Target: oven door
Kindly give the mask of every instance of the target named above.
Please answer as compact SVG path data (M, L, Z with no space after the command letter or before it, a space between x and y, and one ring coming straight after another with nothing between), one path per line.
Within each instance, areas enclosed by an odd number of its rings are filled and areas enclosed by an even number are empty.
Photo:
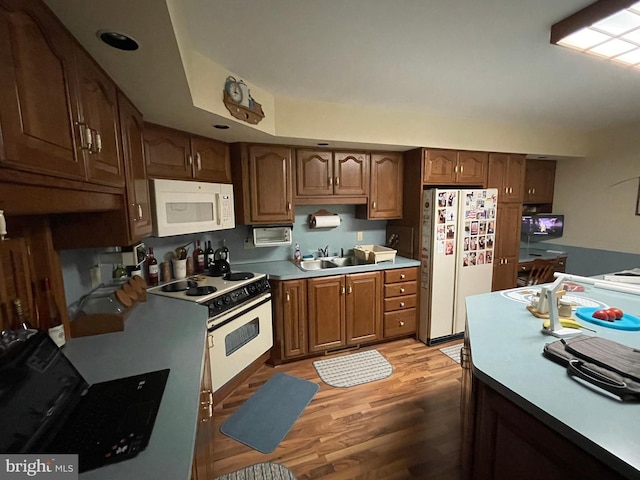
M247 367L273 346L271 293L266 293L229 312L224 313L214 318L209 320L208 337L208 345L210 357L213 391L216 391Z

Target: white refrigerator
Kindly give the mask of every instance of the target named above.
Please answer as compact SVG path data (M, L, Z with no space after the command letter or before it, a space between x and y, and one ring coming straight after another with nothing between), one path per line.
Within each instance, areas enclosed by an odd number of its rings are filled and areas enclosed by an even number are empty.
M430 345L464 332L466 316L465 297L491 291L494 254L497 204L497 189L444 189L424 189L422 208L422 242L420 254L421 268L420 282L419 339Z

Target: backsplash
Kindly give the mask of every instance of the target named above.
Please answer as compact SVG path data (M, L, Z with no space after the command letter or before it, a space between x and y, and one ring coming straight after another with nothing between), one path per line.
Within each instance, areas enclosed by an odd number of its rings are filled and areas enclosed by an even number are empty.
M295 222L292 231L292 246L245 248L245 240L251 236L251 227L239 224L235 229L198 234L183 235L171 237L149 237L143 240L146 246L154 248L154 256L162 263L179 246L187 244L191 255L197 240L201 240L203 250L206 241L211 241L214 250L222 246L224 242L230 251L230 264L234 271L239 264L258 262L292 260L295 243L299 244L303 255L310 254L317 255L318 249L328 246L330 255L340 254L340 248L344 249L345 255L357 244L375 244L384 245L387 220L363 220L355 218L355 205L315 205L311 206L296 206ZM99 256L106 249L80 249L60 251L67 302L70 304L91 290L90 268L99 263ZM339 215L342 221L338 227L327 229L309 229L308 216L323 208ZM101 278L104 283L109 283L114 265L101 265ZM357 232L363 232L363 241L357 241Z

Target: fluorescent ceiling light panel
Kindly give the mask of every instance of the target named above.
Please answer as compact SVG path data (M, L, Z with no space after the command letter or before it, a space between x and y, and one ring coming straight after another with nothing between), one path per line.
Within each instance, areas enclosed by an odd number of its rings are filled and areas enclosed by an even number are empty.
M613 60L626 65L635 66L640 65L640 3L627 0L599 0L582 10L555 24L551 28L551 43L567 47L600 57Z

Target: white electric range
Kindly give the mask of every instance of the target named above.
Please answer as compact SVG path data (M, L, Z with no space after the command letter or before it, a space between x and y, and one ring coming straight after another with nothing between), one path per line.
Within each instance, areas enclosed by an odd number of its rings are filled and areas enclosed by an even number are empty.
M208 308L207 328L208 332L208 346L211 365L213 393L250 365L273 346L273 331L270 287L266 275L261 273L241 272L231 272L223 276L195 275L183 280L178 280L148 289L148 293L199 303Z

